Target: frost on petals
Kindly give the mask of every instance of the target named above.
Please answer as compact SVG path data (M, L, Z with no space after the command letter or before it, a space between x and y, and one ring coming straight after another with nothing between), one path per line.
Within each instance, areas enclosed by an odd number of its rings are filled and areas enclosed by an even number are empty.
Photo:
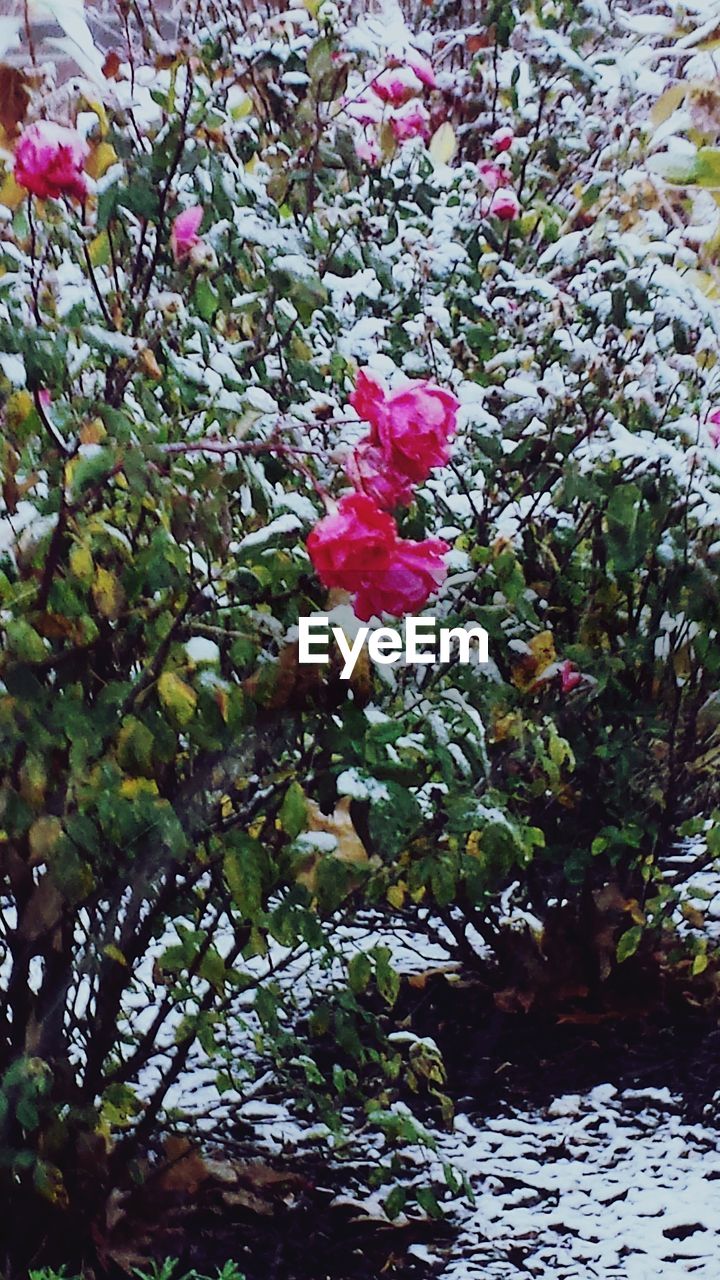
M381 100L394 107L401 106L411 98L422 92L422 83L410 68L391 68L384 72L373 81L371 87Z
M521 206L517 196L511 189L505 187L498 190L491 196L484 198L481 203L482 214L493 216L503 221L510 221L516 219L520 214Z
M325 586L341 588L353 593L356 616L363 621L385 612L397 616L420 609L444 579L447 571L442 556L449 546L437 538L416 542L399 538L395 520L382 510L366 494L356 493L341 498L336 512L320 521L308 538L308 550L317 573Z
M41 199L58 198L64 195L82 199L87 195L87 181L83 166L89 154L89 147L83 138L73 129L48 121L41 120L27 127L18 141L15 154L14 176L17 183Z
M202 206L196 205L185 210L176 217L172 226L170 239L171 249L176 263L181 262L189 256L192 250L202 242L198 234L204 211Z
M508 126L504 126L495 130L491 137L491 144L496 154L508 151L512 146L514 139L514 132L512 128Z
M413 103L395 113L390 119L391 132L399 143L417 137L428 138L430 131L430 117L426 108L418 103Z

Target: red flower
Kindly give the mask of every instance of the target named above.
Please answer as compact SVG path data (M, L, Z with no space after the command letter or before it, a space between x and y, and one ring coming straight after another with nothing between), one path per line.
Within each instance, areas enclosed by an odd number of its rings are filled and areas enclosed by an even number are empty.
M357 617L363 621L385 612L398 617L408 613L415 614L421 610L446 577L447 567L441 557L449 549L448 544L439 539L426 539L421 542L398 539L388 570L363 584L356 596L354 606Z
M388 69L375 79L370 86L380 99L394 107L402 105L410 99L422 92L422 82L413 71L404 67L396 69Z
M368 437L361 441L350 453L347 460L345 470L355 488L373 498L381 509L388 510L398 506L406 506L411 503L413 494L413 484L407 475L397 471L389 462L383 450Z
M398 538L395 519L378 508L371 498L360 492L342 498L335 513L324 518L309 535L307 546L314 566L322 582L328 587L337 587L353 593L356 616L363 621L386 611L397 616L422 608L430 595L443 580L447 571L441 557L448 548L440 539L428 539L420 543Z
M569 660L565 660L560 666L560 671L561 689L563 694L569 693L580 685L583 680L582 674L576 670L573 663Z
M514 140L514 132L511 127L505 126L495 130L491 137L491 143L496 153L508 151L511 147Z
M386 463L392 470L417 484L426 480L432 468L444 465L450 457L449 441L455 431L459 402L453 394L425 380L413 382L387 395L379 380L360 371L350 402L361 417L368 421L373 429L368 441L382 447Z
M491 215L503 221L511 221L517 218L521 211L521 206L516 193L505 186L495 191L493 195L484 198L480 205L483 215Z
M66 195L82 199L87 193L87 180L82 168L89 153L88 144L75 130L47 121L42 120L26 128L18 141L15 155L14 174L17 183L41 199Z

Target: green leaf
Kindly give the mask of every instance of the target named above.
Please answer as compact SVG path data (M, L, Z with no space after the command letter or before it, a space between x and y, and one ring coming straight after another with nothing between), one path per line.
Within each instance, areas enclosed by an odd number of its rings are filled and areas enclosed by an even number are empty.
M395 1004L400 990L400 976L393 968L390 962L391 954L389 948L379 947L374 950L376 982L379 992L385 1002L391 1007Z
M255 920L263 913L263 888L265 865L264 851L257 841L246 835L234 836L233 845L227 849L224 860L224 871L226 880L234 901L247 919Z
M443 1218L443 1213L432 1190L427 1187L419 1187L415 1193L415 1198L418 1205L432 1218L437 1220Z
M407 1201L407 1192L402 1186L396 1185L389 1193L384 1202L384 1207L387 1217L392 1220L398 1217L403 1210Z
M279 814L279 818L282 829L291 839L295 839L305 828L307 819L307 804L303 789L297 781L293 781L286 791Z
M621 963L634 955L637 951L641 941L643 933L643 926L636 925L625 931L621 936L617 944L616 955L618 963Z
M158 692L161 703L169 715L170 720L178 727L185 727L194 716L197 705L197 693L174 672L165 672L158 680Z
M348 979L349 985L354 994L359 995L366 990L372 975L372 965L370 957L366 952L357 952L351 959L348 965Z

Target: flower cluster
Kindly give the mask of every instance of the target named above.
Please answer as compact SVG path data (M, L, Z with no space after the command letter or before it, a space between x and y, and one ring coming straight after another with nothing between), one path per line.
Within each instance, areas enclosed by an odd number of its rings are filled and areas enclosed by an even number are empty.
M481 200L481 212L486 216L493 216L503 221L511 221L517 218L521 210L519 198L511 185L511 175L508 168L501 162L501 157L510 151L514 140L513 131L508 126L496 130L491 139L494 155L494 160L483 160L479 162L478 169L481 181L487 193Z
M389 59L389 65L366 86L362 93L345 102L344 111L361 126L356 141L357 155L365 162L374 166L380 163L382 150L379 131L383 124L387 123L398 144L417 137L427 140L430 135L430 115L420 98L424 90L436 88L436 79L432 65L427 57L411 46L405 52L402 59L397 57Z
M437 538L416 542L399 537L396 522L388 509L410 504L414 486L424 482L433 468L444 465L450 457L449 443L455 431L459 403L453 394L422 379L388 394L381 382L365 371L360 371L350 402L371 431L351 452L345 469L357 492L341 498L337 511L323 519L311 534L307 544L314 565L324 585L353 592L355 613L362 621L385 612L398 616L421 609L446 575L446 567L441 558L449 546Z

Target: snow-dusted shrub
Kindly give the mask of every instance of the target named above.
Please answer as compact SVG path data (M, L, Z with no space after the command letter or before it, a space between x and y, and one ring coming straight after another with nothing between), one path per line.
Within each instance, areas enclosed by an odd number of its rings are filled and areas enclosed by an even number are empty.
M3 1168L17 1204L32 1192L87 1208L152 1137L191 1066L211 1064L213 1088L239 1098L264 1057L333 1133L355 1106L394 1143L418 1136L398 1093L426 1091L448 1117L441 1064L427 1046L404 1048L384 1035L400 983L384 943L336 945L333 930L369 906L392 922L448 931L471 959L479 936L505 956L501 896L514 882L517 902L543 923L553 902L593 911L608 888L621 921L590 980L600 980L670 908L658 861L687 817L711 812L714 779L707 760L718 669L714 303L684 275L691 249L637 193L647 177L636 129L620 120L626 72L592 44L605 15L582 8L587 31L556 5L538 17L500 5L464 72L445 70L427 31L412 38L396 14L352 22L327 3L262 22L210 11L177 51L162 46L152 66L108 57L105 79L49 128L34 100L1 189L0 362L3 378L0 751ZM348 684L330 667L298 665L297 617L320 610L349 631L374 608L421 608L434 593L431 610L446 623L482 622L491 634L490 666L374 667L363 658ZM299 950L315 953L330 974L323 988L280 981ZM452 124L472 88L477 116ZM379 1158L379 1182L396 1172ZM696 936L696 971L707 960Z

